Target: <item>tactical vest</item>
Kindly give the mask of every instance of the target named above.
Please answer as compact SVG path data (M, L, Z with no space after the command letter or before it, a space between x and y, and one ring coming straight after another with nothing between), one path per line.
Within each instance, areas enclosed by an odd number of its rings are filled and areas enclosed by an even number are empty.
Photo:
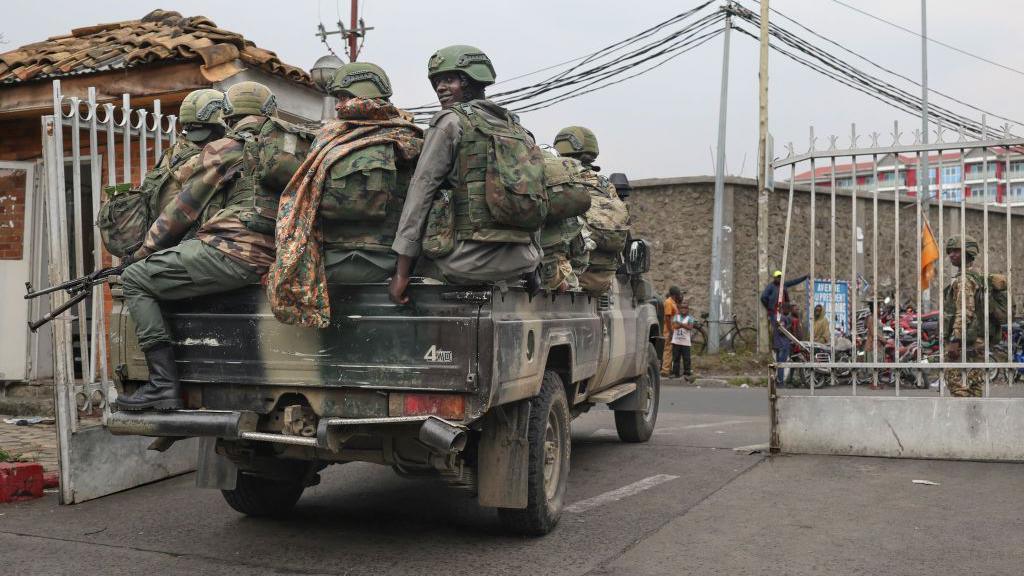
M319 209L321 230L326 248L388 252L395 238L414 165L397 161L394 146L390 144L378 144L354 151L334 163L329 169Z
M592 183L592 205L584 217L596 247L590 257L589 271L610 271L618 268L629 232L629 218L628 207L619 198L614 187L607 179L593 171L589 170L584 173L584 178Z
M168 187L168 182L173 175L174 171L201 152L202 148L186 140L181 140L163 153L155 168L146 174L140 187L143 194L147 195L149 206L149 224L152 225L166 206L180 190L180 186Z
M298 169L309 149L314 134L303 128L274 117L261 117L251 116L243 119L227 137L243 143L242 170L230 189L224 207L235 208L242 223L251 231L271 235L275 234L276 218L280 195Z
M549 254L570 254L573 243L580 234L583 224L579 217L571 217L555 223L545 224L540 233L540 244L544 251L545 257Z
M484 242L529 244L532 234L540 229L547 215L547 197L543 185L543 156L524 128L518 124L514 116L502 125L491 125L471 104L461 103L452 108L458 119L463 133L458 149L458 182L452 182L456 239Z

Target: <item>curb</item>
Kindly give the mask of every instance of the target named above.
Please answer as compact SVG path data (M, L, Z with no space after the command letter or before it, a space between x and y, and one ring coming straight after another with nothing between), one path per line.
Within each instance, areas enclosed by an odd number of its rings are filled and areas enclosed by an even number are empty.
M17 502L43 497L44 483L43 465L36 463L15 462L11 463L0 463L0 503Z

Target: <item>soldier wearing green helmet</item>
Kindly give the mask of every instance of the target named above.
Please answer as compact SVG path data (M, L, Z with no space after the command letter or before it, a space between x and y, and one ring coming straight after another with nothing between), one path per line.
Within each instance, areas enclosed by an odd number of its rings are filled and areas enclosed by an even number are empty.
M587 267L577 271L581 288L589 293L600 294L608 290L621 263L622 253L629 235L629 214L627 206L619 197L614 185L599 172L600 168L593 164L600 152L596 136L590 129L580 126L569 126L559 131L554 140L554 146L559 154L578 160L584 168L580 175L581 180L587 184L592 196L591 207L583 217L595 248L589 253L589 262L577 262Z
M944 291L944 320L946 348L946 360L952 362L973 362L984 361L986 357L984 341L986 322L989 323L989 349L1001 342L1002 328L1006 321L1006 277L1000 274L990 274L987 283L983 275L970 269L979 253L979 244L973 237L955 235L946 242L945 251L957 272ZM945 381L952 397L981 397L984 393L984 371L980 369L951 369L946 372ZM984 313L986 297L989 307L987 320Z
M272 117L276 110L272 92L257 83L243 83L231 87L220 103L234 127L225 137L209 143L199 155L198 168L149 230L143 246L128 259L134 261L122 274L123 295L135 325L139 344L144 352L151 379L130 396L118 398L117 405L121 410L177 409L183 406L172 341L161 311L160 301L184 299L227 291L258 282L275 259L274 225L279 195L302 161L312 138L308 131ZM195 238L176 244L194 225L207 206L216 200L224 206L198 229ZM196 118L205 118L204 109L213 109L212 105L197 108Z
M281 322L313 327L326 327L331 320L327 283L349 284L383 282L395 269L397 255L391 250L407 190L422 144L422 129L405 118L405 113L390 103L391 89L389 78L381 68L371 63L355 62L343 66L336 71L327 89L337 100L337 120L328 122L318 132L309 154L298 171L305 176L290 184L282 193L276 233L277 258L268 275L267 285L272 311Z
M474 283L526 279L530 291L540 289L539 267L542 252L536 238L548 210L543 185L543 155L528 132L521 126L516 115L486 98L485 87L494 83L496 75L489 57L476 47L457 45L438 50L428 59L428 76L442 108L430 121L420 158L411 182L392 249L399 255L396 272L390 284L389 295L396 304L409 301L405 293L415 259L425 247L432 273L452 283ZM510 184L521 192L513 196L505 192ZM501 182L494 180L494 174L501 172ZM500 151L494 142L503 142Z

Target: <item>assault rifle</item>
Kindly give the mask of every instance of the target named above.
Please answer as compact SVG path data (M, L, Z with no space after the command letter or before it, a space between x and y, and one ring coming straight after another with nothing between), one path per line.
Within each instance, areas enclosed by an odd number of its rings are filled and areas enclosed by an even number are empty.
M52 310L36 321L29 321L28 326L32 332L36 332L39 328L48 323L86 298L89 294L92 287L105 282L111 277L120 275L123 271L133 260L129 257L125 257L119 265L101 269L87 275L67 281L58 285L48 287L38 290L34 290L30 282L25 283L27 294L23 297L27 300L56 292L64 291L70 296L69 300L57 308ZM128 255L142 244L138 243Z

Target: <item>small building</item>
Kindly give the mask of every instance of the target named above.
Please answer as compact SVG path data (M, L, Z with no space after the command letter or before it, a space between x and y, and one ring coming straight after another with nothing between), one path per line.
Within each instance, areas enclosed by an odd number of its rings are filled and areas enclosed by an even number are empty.
M48 334L31 335L25 321L47 310L38 303L22 299L27 281L39 286L46 283L47 254L43 234L41 117L53 114L54 79L60 79L62 95L86 99L89 87L95 87L97 102L114 104L119 111L127 93L132 108L151 107L159 99L161 119L150 115L149 122L170 122L187 93L200 88L226 89L235 83L252 80L265 84L275 93L281 118L300 123L320 122L325 96L305 70L282 62L274 52L261 48L238 33L219 28L204 16L185 17L174 11L154 10L140 19L87 26L0 54L0 181L0 321L6 333L0 352L0 396L4 382L43 381L53 374ZM89 199L100 191L92 189L88 152L83 141L81 194ZM89 236L93 229L92 214L83 210L81 226ZM92 270L96 255L88 249L83 270ZM141 160L132 164L130 179L138 183ZM95 165L103 167L100 182L108 182L106 160ZM148 143L151 168L155 142ZM72 170L65 170L70 195ZM71 142L65 140L65 150L70 150Z

